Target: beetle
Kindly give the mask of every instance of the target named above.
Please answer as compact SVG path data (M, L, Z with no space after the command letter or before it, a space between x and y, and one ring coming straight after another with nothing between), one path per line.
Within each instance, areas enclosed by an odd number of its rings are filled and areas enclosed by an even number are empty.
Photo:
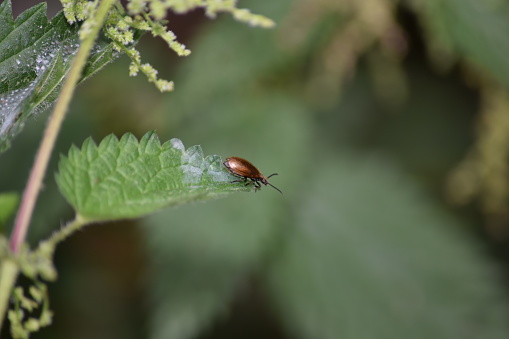
M232 181L231 183L238 182L246 182L246 186L251 185L255 186L255 192L262 187L260 184L269 185L278 191L283 195L282 191L268 182L269 178L279 174L274 173L266 177L252 164L248 161L242 158L238 157L229 157L223 163L227 170L232 174L242 179Z

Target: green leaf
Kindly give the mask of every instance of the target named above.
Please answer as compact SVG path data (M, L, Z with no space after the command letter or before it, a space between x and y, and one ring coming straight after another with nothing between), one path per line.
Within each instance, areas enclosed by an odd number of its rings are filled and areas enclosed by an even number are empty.
M150 307L149 339L190 339L198 337L231 312L231 307L236 297L245 292L245 288L272 248L274 240L280 232L280 214L289 212L285 208L287 197L269 188L256 194L241 194L199 205L199 214L195 205L186 205L176 209L163 211L143 219L146 248L151 262L150 293L153 302Z
M120 141L113 135L108 136L97 146L90 138L85 141L81 150L73 146L66 157L62 155L56 180L60 190L79 215L91 221L139 217L155 211L163 207L176 205L194 201L211 199L236 190L250 190L242 183L230 184L235 178L226 171L219 156L204 157L201 147L195 146L185 149L180 139L173 139L161 145L155 133L149 132L139 141L130 133L124 135Z
M433 203L404 172L379 159L360 160L355 157L341 154L341 162L333 161L333 156L327 157L327 164L316 167L307 185L309 189L300 205L296 207L295 223L278 247L279 252L269 269L268 280L269 290L289 333L296 338L334 339L380 338L401 339L500 338L509 338L509 327L507 321L509 314L501 273L495 270L489 259L460 226L459 222Z
M10 0L5 0L0 5L0 152L9 147L10 140L21 130L27 119L47 109L56 99L80 43L78 35L79 25L69 25L61 11L49 23L46 17L46 3L41 3L25 11L13 20ZM115 58L118 53L114 53L112 44L104 38L100 38L97 42L85 67L81 81L89 77Z
M509 39L507 38L509 30L509 4L504 1L453 0L432 0L423 2L421 6L417 6L418 9L423 8L422 14L429 29L434 35L431 39L440 39L448 48L452 48L458 55L476 64L496 78L509 89L509 64L506 59L509 52Z
M12 216L15 211L18 204L19 199L19 195L14 192L8 192L6 193L0 193L0 228L4 228L8 219Z

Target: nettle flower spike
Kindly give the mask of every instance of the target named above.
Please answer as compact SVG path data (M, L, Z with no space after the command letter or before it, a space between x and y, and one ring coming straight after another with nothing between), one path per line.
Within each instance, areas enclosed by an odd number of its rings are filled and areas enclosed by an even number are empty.
M132 59L129 68L129 74L134 77L141 71L152 84L153 82L161 92L173 91L173 82L158 78L156 69L149 64L142 64L140 53L134 48L136 31L148 31L155 37L161 37L178 56L187 56L192 53L186 46L178 41L176 35L166 27L167 22L164 20L168 12L183 13L199 8L204 9L207 17L213 17L222 12L229 13L237 20L256 27L269 28L274 26L274 21L261 15L253 14L249 10L236 8L236 0L231 0L129 0L125 9L119 1L110 12L103 31L113 42L113 47L118 51L122 51ZM95 23L94 18L96 8L99 1L75 0L61 0L65 17L69 23L84 21L80 31L81 40L86 36Z
M141 13L146 7L146 1L144 0L132 0L128 2L127 8L130 14L134 15L137 14Z
M88 2L89 1L83 0L60 0L63 7L63 11L66 18L69 23L72 24L76 22L85 20L86 18L84 9Z

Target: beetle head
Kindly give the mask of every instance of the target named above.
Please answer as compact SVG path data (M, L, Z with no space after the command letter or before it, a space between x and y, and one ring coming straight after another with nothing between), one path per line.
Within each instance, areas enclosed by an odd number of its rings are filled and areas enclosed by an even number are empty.
M276 187L269 183L267 179L268 179L273 176L278 175L278 173L274 173L268 176L263 178L261 181L264 185L269 185L275 189L282 194L283 194L281 190L280 190Z

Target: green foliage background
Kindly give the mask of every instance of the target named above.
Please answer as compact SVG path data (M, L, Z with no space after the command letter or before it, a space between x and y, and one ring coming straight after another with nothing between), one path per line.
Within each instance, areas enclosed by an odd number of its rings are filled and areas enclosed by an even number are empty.
M505 2L471 0L394 2L344 1L242 1L241 5L274 19L279 25L273 30L251 29L225 16L213 22L202 18L202 13L170 17L170 26L194 54L179 60L162 45L145 36L139 47L163 76L175 80L176 92L162 96L142 78L127 78L127 60L115 62L79 88L54 157L53 170L60 153L67 153L71 143L80 145L89 134L97 141L109 133L142 135L154 129L162 141L177 137L187 146L201 144L205 154L245 157L266 174L280 173L270 181L284 192L283 196L269 187L255 194L239 193L211 202L167 210L142 220L92 226L74 236L57 251L58 282L49 287L56 316L54 325L33 337L39 338L504 338L509 334L509 311L504 266L507 261L507 192L506 151L504 123L509 113L506 97L509 41L508 12ZM22 191L46 114L31 121L0 160L0 191ZM55 188L54 175L49 172L30 236L34 243L73 214Z

